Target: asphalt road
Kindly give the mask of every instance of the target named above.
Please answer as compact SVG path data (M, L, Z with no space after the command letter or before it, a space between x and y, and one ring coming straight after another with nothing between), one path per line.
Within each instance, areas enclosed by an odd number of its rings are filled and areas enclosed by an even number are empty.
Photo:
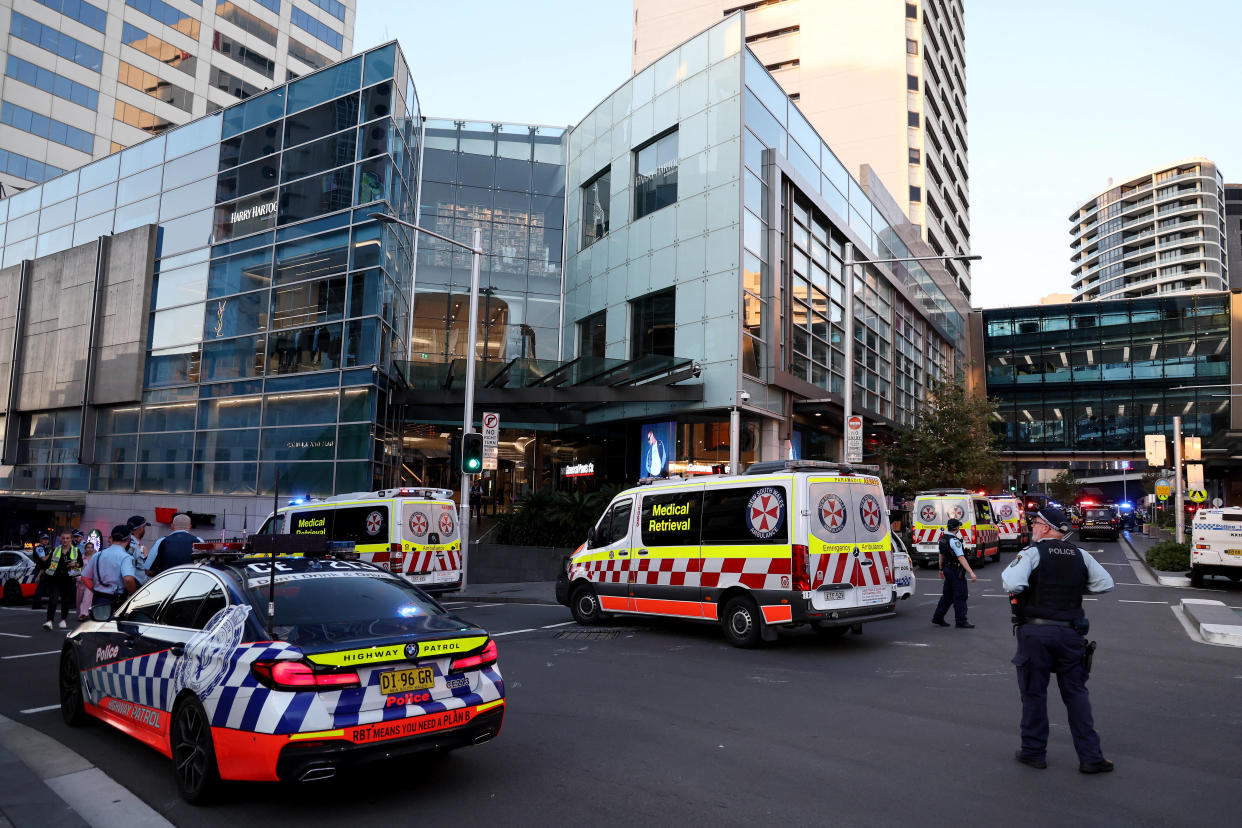
M454 609L497 635L509 701L503 733L491 743L458 751L440 763L407 762L312 785L230 785L220 805L197 809L178 800L167 759L103 725L69 730L55 711L25 712L56 703L55 654L61 635L41 630L42 616L25 609L0 609L0 713L50 734L98 765L178 825L280 825L344 819L358 825L443 824L467 817L472 824L544 825L549 823L739 825L778 819L794 824L869 825L1237 825L1242 774L1242 650L1194 643L1170 607L1193 593L1242 607L1242 587L1222 581L1210 592L1140 585L1118 544L1086 541L1118 581L1115 591L1087 603L1099 647L1091 684L1097 727L1118 771L1108 776L1079 775L1060 702L1053 700L1049 769L1041 772L1015 763L1019 705L1011 659L1014 649L998 564L981 569L970 600L974 630L940 629L928 623L939 585L934 572L919 571L920 594L899 605L899 618L867 626L863 635L825 642L810 632L792 632L761 651L727 647L715 626L629 619L592 632L577 627L559 605L465 604Z

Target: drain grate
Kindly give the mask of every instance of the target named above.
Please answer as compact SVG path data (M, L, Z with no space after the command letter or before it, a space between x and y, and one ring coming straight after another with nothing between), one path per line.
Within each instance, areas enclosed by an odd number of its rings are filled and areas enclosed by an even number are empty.
M620 637L622 631L616 630L588 629L582 630L569 630L558 632L554 637L558 639L569 640L612 640Z

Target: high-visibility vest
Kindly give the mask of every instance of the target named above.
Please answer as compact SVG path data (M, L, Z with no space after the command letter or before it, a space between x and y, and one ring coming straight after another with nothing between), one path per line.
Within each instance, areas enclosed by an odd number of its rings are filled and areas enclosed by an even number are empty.
M52 576L56 575L61 557L64 550L63 547L58 545L52 550L46 572L48 576ZM68 569L72 570L76 569L81 570L82 562L80 547L72 544L68 551Z

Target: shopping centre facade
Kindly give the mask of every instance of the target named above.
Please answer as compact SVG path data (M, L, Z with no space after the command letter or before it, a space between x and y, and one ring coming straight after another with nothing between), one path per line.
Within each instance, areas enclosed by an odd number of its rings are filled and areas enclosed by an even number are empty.
M398 45L378 47L0 201L0 374L7 382L1 486L20 525L79 518L92 526L163 507L216 515L215 529L255 528L275 495L325 495L405 484L455 486L454 445L460 433L469 317L469 253L372 217L384 212L463 242L483 229L476 409L501 415L499 467L484 478L485 498L502 502L537 487L590 488L637 479L657 460L664 471L690 471L728 461L730 410L742 411L741 460L837 456L845 375L843 258L850 243L858 260L932 255L866 166L851 176L746 47L738 14L697 36L621 85L577 125L567 128L425 119ZM855 407L872 435L909 422L931 379L965 370L968 307L947 272L914 264L860 266L855 293Z

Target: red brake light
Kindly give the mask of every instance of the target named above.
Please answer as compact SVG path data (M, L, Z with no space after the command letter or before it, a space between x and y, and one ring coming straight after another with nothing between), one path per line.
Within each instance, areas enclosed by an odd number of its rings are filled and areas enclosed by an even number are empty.
M809 571L809 550L807 546L794 544L792 548L792 588L797 591L807 591L811 590Z
M285 660L267 660L254 662L251 666L251 673L263 684L274 689L287 690L318 689L340 689L360 686L360 678L356 672L342 672L318 673L309 665L301 661Z
M449 672L460 672L475 669L481 669L496 663L498 656L497 646L494 640L489 640L486 646L478 653L453 660L450 665Z

